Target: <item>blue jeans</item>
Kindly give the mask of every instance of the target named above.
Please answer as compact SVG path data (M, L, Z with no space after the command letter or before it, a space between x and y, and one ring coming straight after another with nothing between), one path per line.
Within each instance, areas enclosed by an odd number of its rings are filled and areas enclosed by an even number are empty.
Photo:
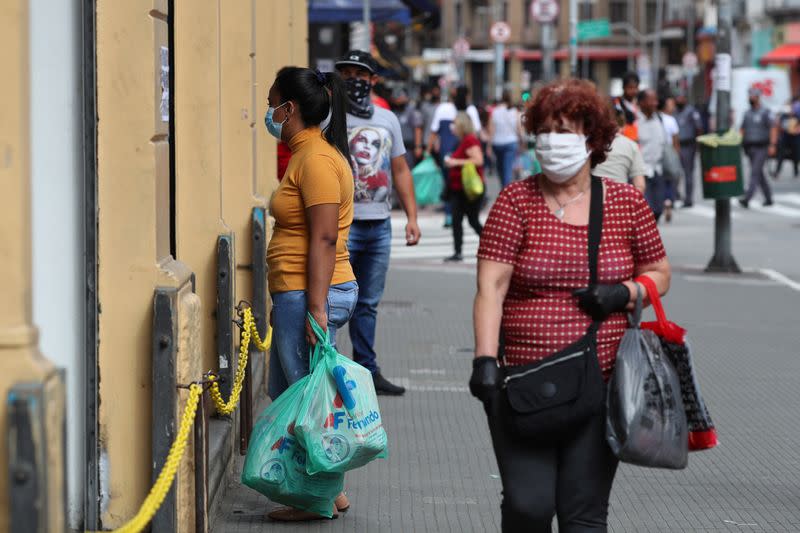
M503 188L512 182L513 174L513 166L517 151L517 143L515 142L492 146L495 156L498 173Z
M655 173L654 176L646 179L646 184L645 197L652 210L657 221L659 220L664 208L664 204L666 197L666 181L663 174Z
M309 348L306 338L305 328L307 308L306 291L288 291L272 294L272 318L273 340L270 352L268 394L274 400L292 384L309 373ZM355 281L330 286L327 300L328 332L331 341L335 346L336 332L351 318L358 295L359 288Z
M369 221L354 221L351 227L348 246L350 254L350 259L359 287L358 300L349 324L350 337L353 348L353 360L374 373L379 371L376 361L376 353L374 348L378 305L382 297L389 264L391 245L391 219Z

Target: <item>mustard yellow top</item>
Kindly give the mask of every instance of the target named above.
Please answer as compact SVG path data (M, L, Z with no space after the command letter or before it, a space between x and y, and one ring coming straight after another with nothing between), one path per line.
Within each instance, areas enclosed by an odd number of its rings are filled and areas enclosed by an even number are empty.
M307 278L306 271L309 233L305 215L305 208L322 204L339 204L338 235L336 250L336 261L331 283L333 285L356 280L349 261L347 245L349 231L353 218L354 181L350 166L338 150L327 142L320 129L315 127L305 129L294 135L288 144L293 153L283 178L270 203L270 211L276 222L267 253L269 290L274 293L296 290L306 290Z

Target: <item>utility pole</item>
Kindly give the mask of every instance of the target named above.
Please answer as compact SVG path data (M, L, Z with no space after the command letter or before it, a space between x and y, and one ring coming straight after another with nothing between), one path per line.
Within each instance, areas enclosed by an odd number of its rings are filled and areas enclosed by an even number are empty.
M368 53L371 53L371 0L364 0L363 9L363 23L365 27L365 33L363 50Z
M505 57L504 59L505 45L499 41L494 44L495 52L495 100L501 100L504 86L505 70ZM495 1L493 7L494 22L498 22L502 20L502 16L501 5L499 1Z
M635 67L634 57L633 50L634 37L632 32L628 32L628 50L627 67L629 72L634 71ZM628 23L633 27L635 27L634 20L634 0L628 0L627 5L627 15Z
M731 0L718 0L717 45L717 52L715 60L716 72L715 88L716 92L716 117L717 131L720 135L730 129L731 54L732 11L731 6ZM731 236L731 213L730 198L719 199L715 199L715 234L714 238L715 252L706 269L707 272L722 272L737 273L742 272L732 255Z
M553 25L550 21L542 24L541 29L541 46L542 50L543 72L544 81L548 83L554 79L554 67L552 45L552 31Z
M687 19L687 52L695 53L695 43L696 11L695 0L687 0L689 7ZM693 84L694 72L690 72L687 77L687 97L690 104L694 104Z
M577 7L577 0L569 0L569 48L570 70L570 74L573 78L578 76L577 56L577 22L578 18Z
M661 37L663 22L663 13L664 9L663 0L656 0L655 37L653 48L653 52L652 71L655 77L653 88L657 88L659 80L660 61L661 49Z

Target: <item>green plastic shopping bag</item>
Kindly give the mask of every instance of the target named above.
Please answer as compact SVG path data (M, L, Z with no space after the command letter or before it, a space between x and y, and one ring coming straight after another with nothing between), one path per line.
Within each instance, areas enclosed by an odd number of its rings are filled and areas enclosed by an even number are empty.
M441 202L441 194L443 190L444 183L441 171L433 156L428 155L418 164L413 168L412 173L415 191L416 201L419 206L437 204Z
M343 472L363 466L374 459L388 457L387 437L383 424L371 372L362 366L337 352L326 335L309 314L309 319L318 339L310 358L311 373L300 406L294 430L301 446L307 451L306 470L310 474L321 472Z
M461 174L463 187L465 194L470 201L473 201L480 197L484 192L484 183L476 167L473 163L467 163L462 168Z
M256 490L273 501L318 514L331 517L335 498L343 490L344 475L340 473L321 473L311 476L306 472L307 452L300 446L294 428L301 400L304 395L310 376L305 376L291 386L263 411L257 420L251 436L241 480L243 484Z

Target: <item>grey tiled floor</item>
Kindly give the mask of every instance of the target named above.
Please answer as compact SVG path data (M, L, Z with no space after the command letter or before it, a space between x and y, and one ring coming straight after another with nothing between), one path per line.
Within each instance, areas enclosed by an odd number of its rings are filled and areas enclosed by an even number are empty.
M689 329L704 393L719 430L721 444L717 449L692 455L689 468L678 473L622 466L612 496L609 523L611 531L800 531L800 359L800 294L763 280L738 281L722 277L709 278L689 273L676 273L666 307L672 318ZM410 387L405 398L381 398L381 408L390 440L391 457L348 474L346 485L353 509L337 520L307 524L275 524L262 517L271 504L257 493L233 481L212 525L215 532L308 531L391 532L499 532L500 485L483 411L466 390L472 347L471 300L474 293L474 273L469 267L414 270L413 264L398 262L391 271L379 317L378 352L384 374ZM346 332L342 332L340 351L349 353Z

